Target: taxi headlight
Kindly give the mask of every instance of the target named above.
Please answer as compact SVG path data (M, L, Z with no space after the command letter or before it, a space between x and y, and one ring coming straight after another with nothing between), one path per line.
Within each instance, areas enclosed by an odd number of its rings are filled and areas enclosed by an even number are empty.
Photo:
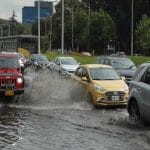
M95 87L96 92L100 92L99 93L101 92L105 92L106 90L102 87L100 87L100 86L96 84L94 85Z
M124 85L123 90L123 91L128 92L129 92L129 89L127 85Z
M19 77L18 79L17 77L17 83L21 84L22 82L23 84L23 79Z

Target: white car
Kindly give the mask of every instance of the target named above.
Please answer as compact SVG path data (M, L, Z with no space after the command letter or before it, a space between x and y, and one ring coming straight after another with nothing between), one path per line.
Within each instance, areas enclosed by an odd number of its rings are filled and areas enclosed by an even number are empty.
M50 69L56 71L61 74L71 75L71 74L75 72L75 71L79 65L79 63L72 57L57 57L52 61L51 61L50 65Z

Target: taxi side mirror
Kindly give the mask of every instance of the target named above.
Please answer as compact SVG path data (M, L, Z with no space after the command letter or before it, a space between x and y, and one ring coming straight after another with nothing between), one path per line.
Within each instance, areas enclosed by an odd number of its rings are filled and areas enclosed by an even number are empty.
M125 76L121 76L121 80L126 80Z

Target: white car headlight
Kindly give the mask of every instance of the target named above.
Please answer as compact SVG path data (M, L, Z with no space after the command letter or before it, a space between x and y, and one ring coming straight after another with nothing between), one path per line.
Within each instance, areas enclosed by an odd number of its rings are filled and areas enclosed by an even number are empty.
M65 68L61 68L61 72L62 71L66 72L67 70Z
M94 85L95 87L96 92L105 92L106 90L102 87L100 87L100 86L96 84Z
M17 83L19 83L19 84L23 83L23 79L20 77L18 78L17 79Z

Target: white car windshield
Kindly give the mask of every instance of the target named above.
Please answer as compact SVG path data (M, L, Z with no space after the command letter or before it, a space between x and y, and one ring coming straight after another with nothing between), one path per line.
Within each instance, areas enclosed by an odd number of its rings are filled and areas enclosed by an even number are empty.
M97 67L99 68L90 68L90 74L93 80L119 80L120 78L116 72L114 72L116 71L111 68L103 68Z
M78 64L76 60L72 58L68 58L70 57L66 58L62 58L61 60L61 64L66 65L77 65Z

